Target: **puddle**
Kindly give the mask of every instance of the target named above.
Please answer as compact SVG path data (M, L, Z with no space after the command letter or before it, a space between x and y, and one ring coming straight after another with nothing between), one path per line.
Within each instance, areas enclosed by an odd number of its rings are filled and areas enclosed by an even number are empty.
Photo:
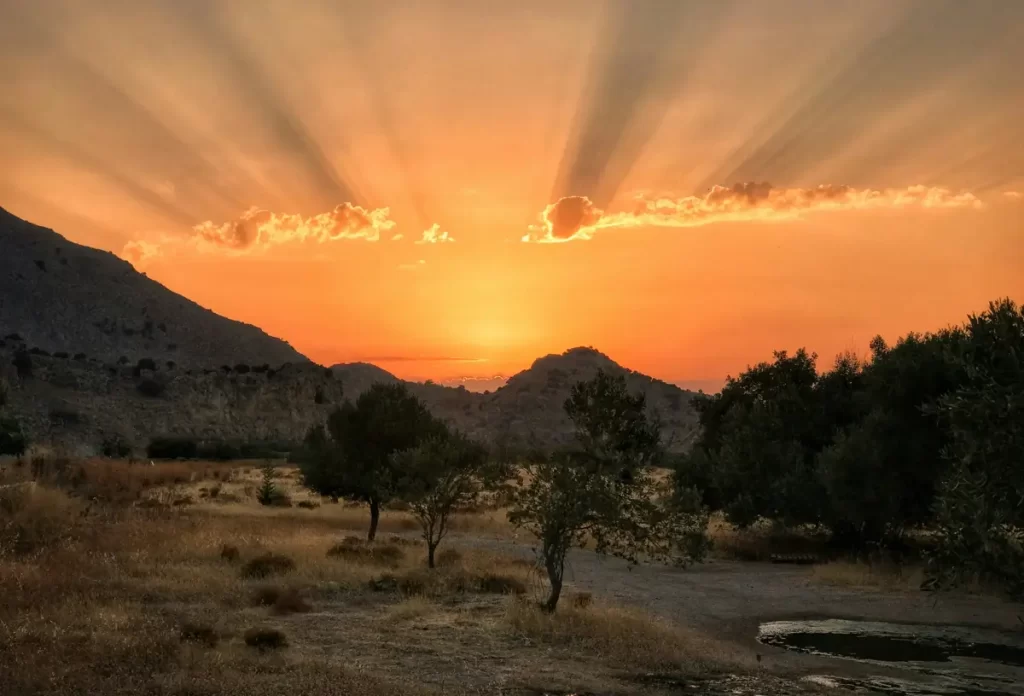
M1024 666L1024 635L1000 631L960 627L898 624L827 619L812 621L784 621L761 624L758 639L762 643L808 653L873 662L949 662L957 658L970 658L1016 666Z
M807 679L822 685L830 683L842 687L900 696L923 694L1012 694L1024 694L1024 634L979 628L825 619L821 620L771 622L760 625L758 638L761 643L799 652L848 660L897 670L905 674L897 677L889 675L855 679L833 675L813 675Z

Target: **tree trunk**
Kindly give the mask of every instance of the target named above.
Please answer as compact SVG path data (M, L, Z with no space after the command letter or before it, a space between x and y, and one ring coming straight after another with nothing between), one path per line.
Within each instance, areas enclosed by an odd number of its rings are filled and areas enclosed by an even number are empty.
M368 535L368 541L374 541L378 525L380 514L380 505L379 501L375 499L370 499L370 525Z
M542 607L546 612L553 613L557 606L562 588L563 580L563 566L552 560L546 563L546 566L551 587L550 595Z
M432 544L428 543L428 568L432 569L435 568L435 553L437 544Z

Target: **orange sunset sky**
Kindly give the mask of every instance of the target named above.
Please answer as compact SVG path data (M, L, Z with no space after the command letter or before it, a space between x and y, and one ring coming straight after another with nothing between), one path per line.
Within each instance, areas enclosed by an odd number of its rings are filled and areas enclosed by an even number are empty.
M694 388L717 389L726 377L780 349L807 346L828 361L840 350L866 351L869 338L944 327L999 296L1024 297L1024 3L1013 0L737 0L346 2L323 0L0 0L0 206L78 242L115 252L158 281L226 316L257 324L322 364L366 360L407 378L448 381L510 375L543 354L591 344L630 368Z

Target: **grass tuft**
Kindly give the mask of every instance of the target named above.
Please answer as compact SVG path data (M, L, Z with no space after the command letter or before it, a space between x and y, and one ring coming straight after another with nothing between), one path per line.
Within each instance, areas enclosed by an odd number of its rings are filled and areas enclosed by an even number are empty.
M244 636L244 641L246 645L259 649L260 651L278 649L287 647L288 643L286 636L281 630L272 628L260 627L253 627L245 631Z
M267 553L252 559L243 565L241 572L242 578L255 579L261 579L277 574L282 574L295 570L295 563L290 557L280 554Z

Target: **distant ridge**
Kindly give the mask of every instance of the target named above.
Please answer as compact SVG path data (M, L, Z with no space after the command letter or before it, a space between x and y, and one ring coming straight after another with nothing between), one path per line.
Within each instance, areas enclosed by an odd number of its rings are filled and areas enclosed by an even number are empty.
M218 315L149 278L112 253L73 243L54 231L29 223L0 207L0 336L18 335L26 345L52 352L82 353L106 361L117 361L122 355L132 362L147 356L161 362L172 361L180 365L201 367L243 363L278 365L287 362L305 362L306 358L284 341L270 336L257 327Z

